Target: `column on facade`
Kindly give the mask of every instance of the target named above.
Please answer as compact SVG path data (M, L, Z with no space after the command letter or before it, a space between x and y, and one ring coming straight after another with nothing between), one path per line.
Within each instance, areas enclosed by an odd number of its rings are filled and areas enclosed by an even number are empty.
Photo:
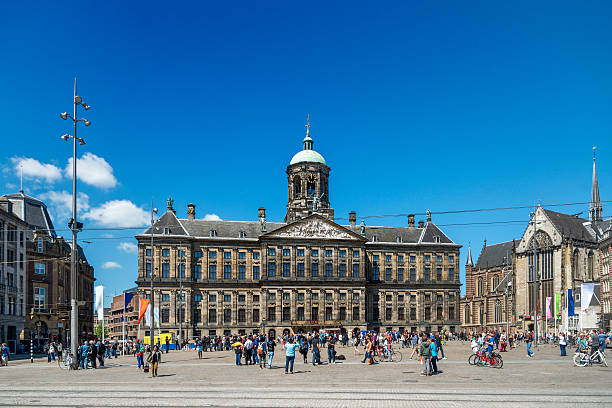
M309 321L313 320L311 311L312 305L312 291L309 287L307 290L306 288L305 300L305 304L304 319L308 321Z

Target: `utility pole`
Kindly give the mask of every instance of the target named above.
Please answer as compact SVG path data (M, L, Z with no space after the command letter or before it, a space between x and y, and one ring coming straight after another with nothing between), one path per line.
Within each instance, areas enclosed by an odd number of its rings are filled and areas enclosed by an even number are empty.
M184 314L182 306L183 304L183 294L182 279L182 275L184 270L182 269L184 265L180 260L184 257L180 255L179 260L179 269L178 273L179 277L179 309L178 307L179 313L179 344L182 344L183 335L182 326L182 322L184 318ZM179 254L182 255L181 248L183 243L180 241L179 248Z
M538 283L537 274L538 276L537 265L537 244L536 240L537 226L536 220L537 212L537 206L533 214L533 277L534 299L534 330L535 334L534 338L535 346L539 345L538 344Z
M153 207L153 200L152 200L151 223L151 271L150 294L150 315L149 313L150 321L150 344L151 350L153 350L154 342L155 321L154 320L154 270L155 272L154 263L154 216L157 212L157 209Z

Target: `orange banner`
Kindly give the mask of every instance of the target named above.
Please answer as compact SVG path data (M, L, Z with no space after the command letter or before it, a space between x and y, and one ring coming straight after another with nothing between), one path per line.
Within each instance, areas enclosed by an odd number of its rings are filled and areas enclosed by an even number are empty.
M139 318L138 323L139 325L150 303L150 300L141 298L140 300L139 311Z

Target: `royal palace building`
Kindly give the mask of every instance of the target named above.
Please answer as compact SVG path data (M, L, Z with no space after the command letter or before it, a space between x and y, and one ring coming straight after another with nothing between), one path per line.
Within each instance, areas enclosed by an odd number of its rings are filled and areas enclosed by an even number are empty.
M329 192L330 168L323 157L313 149L313 143L307 124L307 134L303 142L303 149L293 156L286 170L288 183L288 202L284 222L267 222L265 208L258 208L257 221L209 221L196 218L195 205L187 205L187 218L177 217L173 201L168 199L167 211L148 229L136 237L139 249L138 292L142 297L150 297L151 278L154 285L154 308L158 310L160 330L187 339L202 336L235 333L267 333L278 334L334 327L343 332L358 330L455 330L460 327L459 312L460 289L459 270L459 246L432 223L430 214L416 225L414 215L409 216L407 227L366 226L364 220L358 226L356 212L349 212L349 225L335 223ZM149 335L143 324L142 334Z

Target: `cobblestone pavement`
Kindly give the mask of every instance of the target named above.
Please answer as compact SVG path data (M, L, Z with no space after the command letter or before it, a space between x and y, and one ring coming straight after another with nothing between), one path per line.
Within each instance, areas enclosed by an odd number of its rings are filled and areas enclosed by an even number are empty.
M136 369L134 356L108 360L105 368L75 372L60 369L57 365L38 359L33 365L27 360L14 362L8 367L0 367L0 383L2 387L0 406L115 407L150 406L259 407L463 407L482 406L493 407L523 404L560 407L586 403L597 403L612 406L612 368L599 367L579 368L572 366L571 357L560 357L558 349L545 345L538 348L534 359L526 358L524 346L504 354L504 369L468 366L469 343L457 342L446 346L447 360L438 362L442 373L431 377L420 377L421 365L408 359L411 349L401 349L405 359L400 363L383 363L371 366L361 364L362 355L355 356L352 348L338 348L338 353L346 356L347 360L335 365L313 366L302 362L298 356L294 375L284 375L284 350L277 349L274 369L261 369L257 366L233 366L234 357L232 352L208 352L203 360L198 360L195 352L174 351L164 355L158 378L152 378ZM322 358L327 356L326 350L322 350Z

